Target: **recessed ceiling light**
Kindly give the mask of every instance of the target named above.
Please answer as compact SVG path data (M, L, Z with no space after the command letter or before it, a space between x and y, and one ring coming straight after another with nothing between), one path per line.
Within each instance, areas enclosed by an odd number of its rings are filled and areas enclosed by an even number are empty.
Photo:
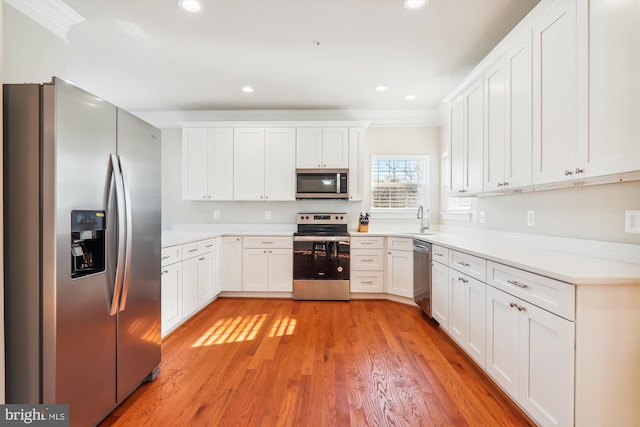
M385 91L389 88L388 87L384 85L380 85L376 87L375 90L381 92Z
M178 5L184 10L190 12L199 12L202 8L201 4L196 0L178 0Z
M407 95L406 97L405 95L405 100L414 100L416 97L413 95Z
M413 10L418 9L424 6L429 1L427 0L403 0L403 4L406 9Z
M248 86L244 86L242 89L243 92L248 93L253 93L254 91L254 89L252 87Z

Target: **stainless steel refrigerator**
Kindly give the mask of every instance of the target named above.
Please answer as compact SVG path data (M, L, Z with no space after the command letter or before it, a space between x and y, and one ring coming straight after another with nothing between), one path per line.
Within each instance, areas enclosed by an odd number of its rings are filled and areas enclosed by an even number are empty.
M160 361L160 256L161 244L160 195L160 131L149 124L64 80L54 78L50 84L4 85L4 163L6 382L7 403L69 404L71 426L86 426L98 423L144 381L156 378Z

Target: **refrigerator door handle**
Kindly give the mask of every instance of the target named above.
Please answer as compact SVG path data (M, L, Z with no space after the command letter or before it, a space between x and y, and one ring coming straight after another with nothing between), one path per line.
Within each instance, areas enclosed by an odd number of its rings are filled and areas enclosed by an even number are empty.
M118 305L122 290L123 272L125 256L125 228L124 224L125 212L124 185L122 179L122 174L118 160L115 154L111 154L111 162L113 178L115 183L116 205L118 224L118 232L117 255L115 280L112 299L110 307L110 315L112 316L116 314L118 310Z
M125 216L126 228L125 226L126 240L125 255L123 283L122 286L122 293L120 299L119 311L123 311L125 309L127 300L131 273L132 233L132 225L131 202L130 188L128 183L125 163L125 159L121 156L118 156L119 161L124 192Z

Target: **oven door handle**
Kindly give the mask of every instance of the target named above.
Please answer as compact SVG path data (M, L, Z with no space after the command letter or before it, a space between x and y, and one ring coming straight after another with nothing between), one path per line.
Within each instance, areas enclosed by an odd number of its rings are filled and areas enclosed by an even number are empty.
M324 236L293 236L293 241L306 242L315 242L336 241L343 241L350 242L350 236Z

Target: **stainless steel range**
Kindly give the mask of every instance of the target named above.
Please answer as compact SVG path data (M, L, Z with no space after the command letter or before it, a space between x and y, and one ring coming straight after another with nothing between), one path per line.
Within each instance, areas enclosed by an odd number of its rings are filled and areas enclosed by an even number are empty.
M298 229L293 238L293 299L298 300L349 300L350 290L349 280L350 272L350 238L347 229L347 213L299 213L297 219Z

